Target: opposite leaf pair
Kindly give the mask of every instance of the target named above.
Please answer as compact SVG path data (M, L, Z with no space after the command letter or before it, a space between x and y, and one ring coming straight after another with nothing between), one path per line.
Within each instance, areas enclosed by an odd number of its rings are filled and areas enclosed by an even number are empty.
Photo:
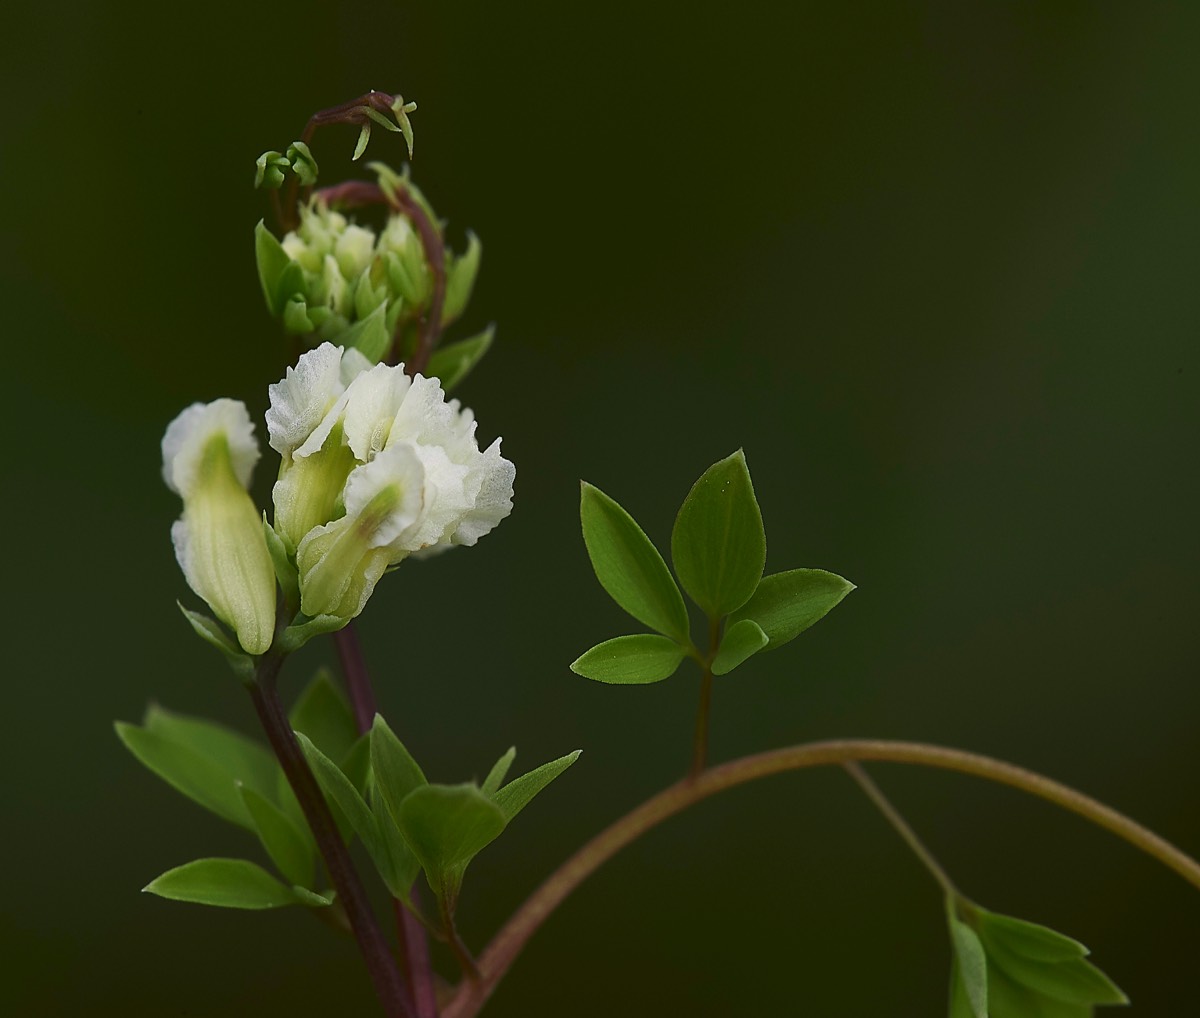
M763 577L767 546L760 511L741 449L710 467L693 486L678 513L671 538L671 552L679 583L709 619L710 642L705 654L691 641L689 616L681 592L657 549L629 514L598 488L583 482L581 496L581 521L585 543L598 580L619 606L660 635L643 634L614 638L591 649L570 665L576 673L603 682L629 684L656 682L671 676L687 655L716 675L727 674L759 651L779 648L821 619L855 587L838 575L817 569L798 569Z

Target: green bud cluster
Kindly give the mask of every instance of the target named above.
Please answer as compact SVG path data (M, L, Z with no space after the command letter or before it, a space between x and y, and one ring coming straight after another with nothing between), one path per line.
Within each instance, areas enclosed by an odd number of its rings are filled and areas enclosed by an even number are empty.
M260 278L269 310L280 318L286 331L303 337L310 348L326 341L340 343L348 330L381 309L387 335L398 339L401 353L414 348L420 323L430 312L434 294L434 279L420 234L408 215L393 210L379 230L358 222L325 203L318 195L300 209L300 224L280 241L260 226L256 246ZM481 256L480 241L469 233L467 248L461 255L445 249L446 292L440 322L444 328L464 312L473 288ZM373 164L386 194L400 186L426 213L440 235L444 228L414 185L380 164Z

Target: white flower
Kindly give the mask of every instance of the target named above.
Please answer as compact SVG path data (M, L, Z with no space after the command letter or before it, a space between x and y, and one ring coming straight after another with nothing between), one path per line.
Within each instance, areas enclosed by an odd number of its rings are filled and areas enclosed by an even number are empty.
M499 438L484 453L477 448L475 417L455 400L447 402L437 379L406 376L402 366L377 365L367 370L346 369L349 354L327 344L305 354L280 384L270 387L271 407L267 415L272 446L289 462L275 487L276 527L295 548L305 615L357 616L384 570L414 553L475 543L511 512L515 467L500 455Z
M220 399L208 404L192 404L170 423L162 440L163 475L169 487L183 498L184 513L171 529L176 556L189 585L236 634L241 647L250 654L263 654L273 641L275 617L275 578L260 517L246 489L260 451L246 407L239 401Z

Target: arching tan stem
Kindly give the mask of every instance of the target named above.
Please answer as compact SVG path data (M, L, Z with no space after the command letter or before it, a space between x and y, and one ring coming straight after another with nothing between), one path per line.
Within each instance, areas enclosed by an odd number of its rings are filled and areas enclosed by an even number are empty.
M1081 792L1032 771L979 754L927 744L878 740L829 740L765 752L714 767L671 786L634 809L591 840L554 872L512 916L477 960L481 979L465 981L441 1018L474 1018L534 932L564 899L595 870L625 846L672 815L722 790L775 774L811 767L873 760L929 766L969 774L1023 790L1075 813L1119 836L1175 871L1200 890L1200 863L1142 825Z

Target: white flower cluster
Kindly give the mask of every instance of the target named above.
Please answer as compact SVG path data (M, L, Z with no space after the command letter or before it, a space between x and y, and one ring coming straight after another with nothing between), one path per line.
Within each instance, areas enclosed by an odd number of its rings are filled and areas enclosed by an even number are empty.
M297 571L302 614L345 622L360 613L383 572L410 555L475 543L511 512L515 467L500 455L500 439L480 452L473 413L446 397L437 379L406 375L402 366L371 365L360 353L326 343L307 353L271 389L266 419L271 447L283 458L273 493L276 541ZM263 524L246 490L259 450L245 405L228 399L190 406L171 423L162 442L164 478L183 499L185 511L172 530L178 560L190 585L236 633L244 651L260 655L271 645L275 628L275 577Z
M445 396L437 379L406 376L402 366L368 365L358 352L325 344L303 355L281 382L271 386L267 422L271 445L284 459L274 491L276 531L295 547L305 615L357 616L384 570L413 553L475 543L511 512L515 467L500 455L500 439L479 451L473 414Z

